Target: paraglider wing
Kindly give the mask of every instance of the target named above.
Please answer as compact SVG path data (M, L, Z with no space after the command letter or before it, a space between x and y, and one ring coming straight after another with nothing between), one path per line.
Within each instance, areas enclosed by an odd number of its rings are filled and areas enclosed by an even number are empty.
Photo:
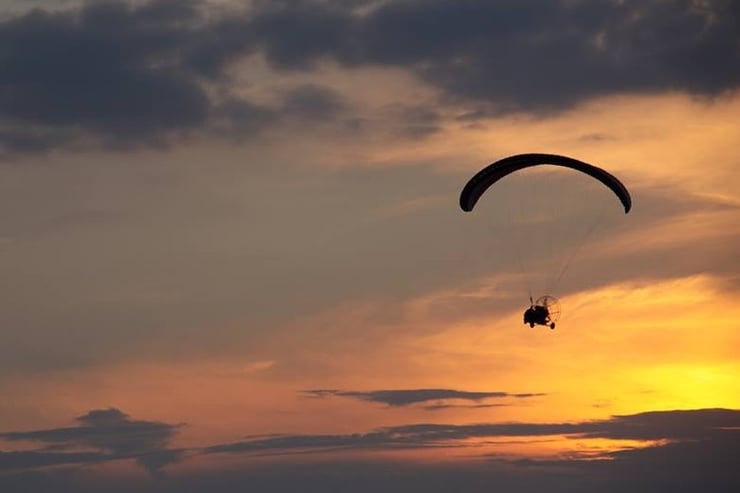
M552 165L570 168L585 173L600 181L615 193L624 207L625 214L631 210L631 197L626 187L613 175L602 169L587 163L565 156L552 154L534 153L529 153L510 156L495 162L484 168L471 178L465 186L460 196L460 206L463 211L470 212L484 192L493 184L510 173L526 168L539 165Z

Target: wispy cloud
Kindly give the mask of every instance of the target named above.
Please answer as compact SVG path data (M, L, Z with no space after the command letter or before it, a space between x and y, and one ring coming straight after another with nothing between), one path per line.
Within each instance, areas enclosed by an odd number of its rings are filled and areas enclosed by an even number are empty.
M436 411L448 409L482 409L498 407L504 407L510 404L472 404L468 405L462 404L445 404L441 403L439 404L432 404L423 406L423 409L429 411Z
M617 440L640 440L644 441L663 440L673 441L692 440L707 440L715 437L736 436L740 425L740 411L723 409L706 409L686 411L660 411L620 416L602 420L567 423L528 423L524 422L471 424L467 425L441 424L430 423L405 425L383 428L369 432L337 435L332 434L312 435L284 435L265 437L208 447L203 450L207 453L238 452L243 453L254 453L303 450L326 451L338 449L371 449L430 448L460 446L463 441L473 439L486 439L504 437L524 437L565 436L575 438L607 438Z
M543 393L511 393L499 391L487 392L475 392L450 389L408 389L361 391L348 391L332 389L316 389L303 391L304 394L313 397L322 398L332 396L352 398L364 401L383 403L393 407L398 407L433 401L459 400L480 401L493 398L499 399L504 398L523 399L547 395ZM433 408L441 408L441 404Z

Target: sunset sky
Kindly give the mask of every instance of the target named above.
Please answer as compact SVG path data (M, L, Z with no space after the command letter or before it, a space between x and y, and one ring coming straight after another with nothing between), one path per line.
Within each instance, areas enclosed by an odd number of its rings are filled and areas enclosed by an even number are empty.
M0 492L56 493L290 491L417 492L740 491L740 113L740 2L733 0L148 0L136 1L0 0ZM507 155L533 152L563 154L606 168L630 189L634 207L628 215L604 185L570 170L529 170L493 185L470 214L457 206L461 188L479 169ZM558 297L563 311L555 330L521 324L529 295Z

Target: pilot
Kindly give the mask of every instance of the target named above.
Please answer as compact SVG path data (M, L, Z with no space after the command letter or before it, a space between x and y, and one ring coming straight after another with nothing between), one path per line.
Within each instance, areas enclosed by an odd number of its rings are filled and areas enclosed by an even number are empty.
M549 322L549 313L548 309L544 306L538 305L531 305L524 313L523 320L524 318L524 324L529 324L531 328L536 324L543 325L547 325Z

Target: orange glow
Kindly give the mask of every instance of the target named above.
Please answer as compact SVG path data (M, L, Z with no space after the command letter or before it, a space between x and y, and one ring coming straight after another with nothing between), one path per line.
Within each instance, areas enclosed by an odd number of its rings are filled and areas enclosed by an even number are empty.
M544 421L636 412L646 409L682 409L723 406L733 408L740 406L740 366L737 362L737 349L740 344L735 322L740 318L740 309L731 298L716 289L713 279L701 276L658 283L638 285L630 284L612 286L563 299L564 313L560 328L554 332L522 328L519 311L497 320L475 319L457 322L438 334L415 338L417 352L434 354L434 363L459 379L461 375L477 389L500 387L505 380L508 388L547 392L548 396L540 399L537 406L520 406L496 409L497 415L509 419L532 419ZM681 307L680 315L676 315L676 307Z
M258 351L248 345L198 351L182 360L160 355L47 374L2 376L4 431L74 426L74 418L94 409L116 407L135 419L184 424L171 446L195 447L237 441L246 436L265 434L359 434L400 424L431 423L466 424L512 422L549 423L575 422L654 410L713 408L740 408L740 306L737 302L737 261L724 272L702 273L701 267L663 279L638 278L562 296L563 315L556 331L523 326L521 304L506 288L513 283L510 274L453 282L404 299L381 296L342 300L267 330ZM693 198L713 199L694 210L676 212L642 228L625 229L584 252L584 261L596 261L611 256L672 255L689 264L697 257L709 258L740 238L736 146L740 97L718 104L703 104L677 94L660 97L612 98L592 102L566 114L549 118L509 117L482 123L476 129L449 122L436 139L401 145L339 141L319 167L346 166L352 156L363 156L362 163L381 166L428 163L453 181L500 156L525 150L565 153L603 164L637 189L632 217L642 217L639 191L669 185ZM510 457L597 456L603 452L662 443L557 436L463 441L448 449L361 453L429 460L488 454ZM402 406L343 397L310 397L301 391L316 389L365 390L429 388L540 394L531 396L431 402ZM376 208L371 219L381 221L447 202L454 208L454 198L430 195ZM182 157L188 167L214 152L211 148ZM234 197L246 195L238 180L231 180L226 192ZM241 164L242 154L224 151L227 161ZM398 74L378 73L377 78L395 78ZM300 146L316 148L308 137ZM204 468L214 459L198 458ZM248 331L250 321L233 330ZM287 147L278 152L296 153Z

